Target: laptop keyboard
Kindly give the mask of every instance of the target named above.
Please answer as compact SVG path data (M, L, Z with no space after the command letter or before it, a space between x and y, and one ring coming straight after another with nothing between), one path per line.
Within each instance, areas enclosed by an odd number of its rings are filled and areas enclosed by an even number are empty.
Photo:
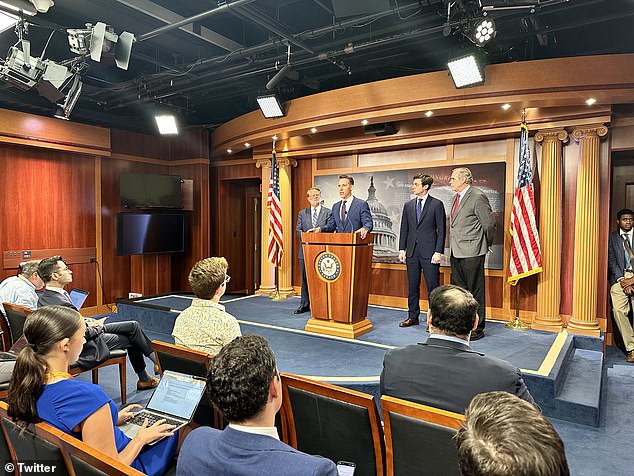
M165 421L164 423L176 426L180 426L183 422L180 420L176 420L168 418L145 411L141 411L136 414L129 422L130 423L142 426L145 419L147 418L148 422L148 426L153 425L156 421L164 419Z

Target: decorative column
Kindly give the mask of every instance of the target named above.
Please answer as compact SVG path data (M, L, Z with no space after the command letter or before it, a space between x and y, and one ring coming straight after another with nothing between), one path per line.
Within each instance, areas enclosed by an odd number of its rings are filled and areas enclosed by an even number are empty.
M535 141L542 144L540 183L540 201L539 234L541 246L542 266L542 272L538 274L537 297L537 309L536 316L531 325L533 329L559 332L564 328L560 317L561 277L561 209L562 183L561 176L563 143L568 140L568 133L562 129L554 129L536 132Z
M261 243L261 270L260 287L255 293L259 295L266 295L271 296L275 294L275 269L268 259L268 238L269 216L269 211L266 205L269 185L271 177L271 159L258 159L255 166L262 169L262 196Z
M608 131L607 127L601 124L582 126L575 129L572 134L574 138L579 144L579 160L578 167L575 221L573 297L573 314L567 329L570 333L594 336L600 336L600 330L597 319L598 262L596 255L599 245L599 226L598 222L599 208L599 164L600 138L606 136Z
M295 232L292 213L292 198L291 173L292 167L297 167L297 161L293 159L278 156L277 161L279 169L279 177L280 195L282 216L284 251L282 261L282 265L279 269L278 280L279 278L278 287L280 297L285 298L296 294L292 285L292 266L294 258L293 249L293 239Z

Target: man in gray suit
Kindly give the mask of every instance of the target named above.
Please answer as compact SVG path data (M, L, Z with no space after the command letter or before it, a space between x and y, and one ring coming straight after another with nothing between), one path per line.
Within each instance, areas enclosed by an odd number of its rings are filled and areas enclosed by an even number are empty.
M307 283L305 265L304 261L303 248L301 244L301 236L302 232L330 232L334 230L335 225L331 210L321 205L321 193L319 188L312 187L307 190L307 199L310 206L300 211L298 215L296 230L300 243L298 255L301 271L301 298L300 305L293 313L300 314L310 310L310 301Z
M485 257L493 241L496 224L488 198L481 190L472 186L473 178L470 170L465 167L453 169L450 180L450 185L457 194L453 202L450 217L450 246L451 282L470 291L479 304L478 314L479 320L478 326L471 335L471 340L477 340L484 337L485 318L485 278L484 267Z
M427 315L430 336L424 344L416 344L388 351L385 356L380 381L380 390L382 394L462 414L474 395L492 391L507 391L530 403L534 401L524 382L520 371L507 362L472 350L469 345L470 335L478 324L478 303L471 293L455 285L444 285L433 290L429 297L430 308Z

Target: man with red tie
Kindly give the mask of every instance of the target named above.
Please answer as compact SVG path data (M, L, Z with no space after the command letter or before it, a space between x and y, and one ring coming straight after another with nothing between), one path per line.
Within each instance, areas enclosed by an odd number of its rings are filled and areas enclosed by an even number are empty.
M353 177L346 175L339 175L338 190L341 201L335 203L332 208L332 212L335 223L337 233L359 233L362 239L373 229L373 219L367 202L352 195L354 183ZM332 231L326 230L322 228L321 231Z
M451 282L471 292L474 297L479 304L478 315L478 326L471 334L471 341L481 339L484 335L485 319L485 278L484 267L485 257L493 241L496 224L488 198L481 190L472 186L473 180L471 171L465 167L459 167L452 171L450 182L453 191L457 193L452 204L452 208L450 220L450 246Z
M441 256L444 251L446 216L443 203L439 200L429 195L429 190L434 180L430 175L418 174L413 177L411 191L417 197L404 204L401 222L399 245L399 261L406 264L408 280L408 318L398 324L401 328L419 324L420 304L420 291L421 271L424 276L428 295L439 285L440 266Z

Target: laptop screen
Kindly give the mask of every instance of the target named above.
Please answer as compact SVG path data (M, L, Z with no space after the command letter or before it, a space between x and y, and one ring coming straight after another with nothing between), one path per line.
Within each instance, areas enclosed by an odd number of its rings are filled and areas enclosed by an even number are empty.
M81 309L83 305L89 294L89 292L81 289L75 288L69 292L69 296L71 301L77 310Z
M203 394L206 384L205 380L188 375L166 370L163 375L148 404L147 409L156 411L185 419L191 419L196 408Z

